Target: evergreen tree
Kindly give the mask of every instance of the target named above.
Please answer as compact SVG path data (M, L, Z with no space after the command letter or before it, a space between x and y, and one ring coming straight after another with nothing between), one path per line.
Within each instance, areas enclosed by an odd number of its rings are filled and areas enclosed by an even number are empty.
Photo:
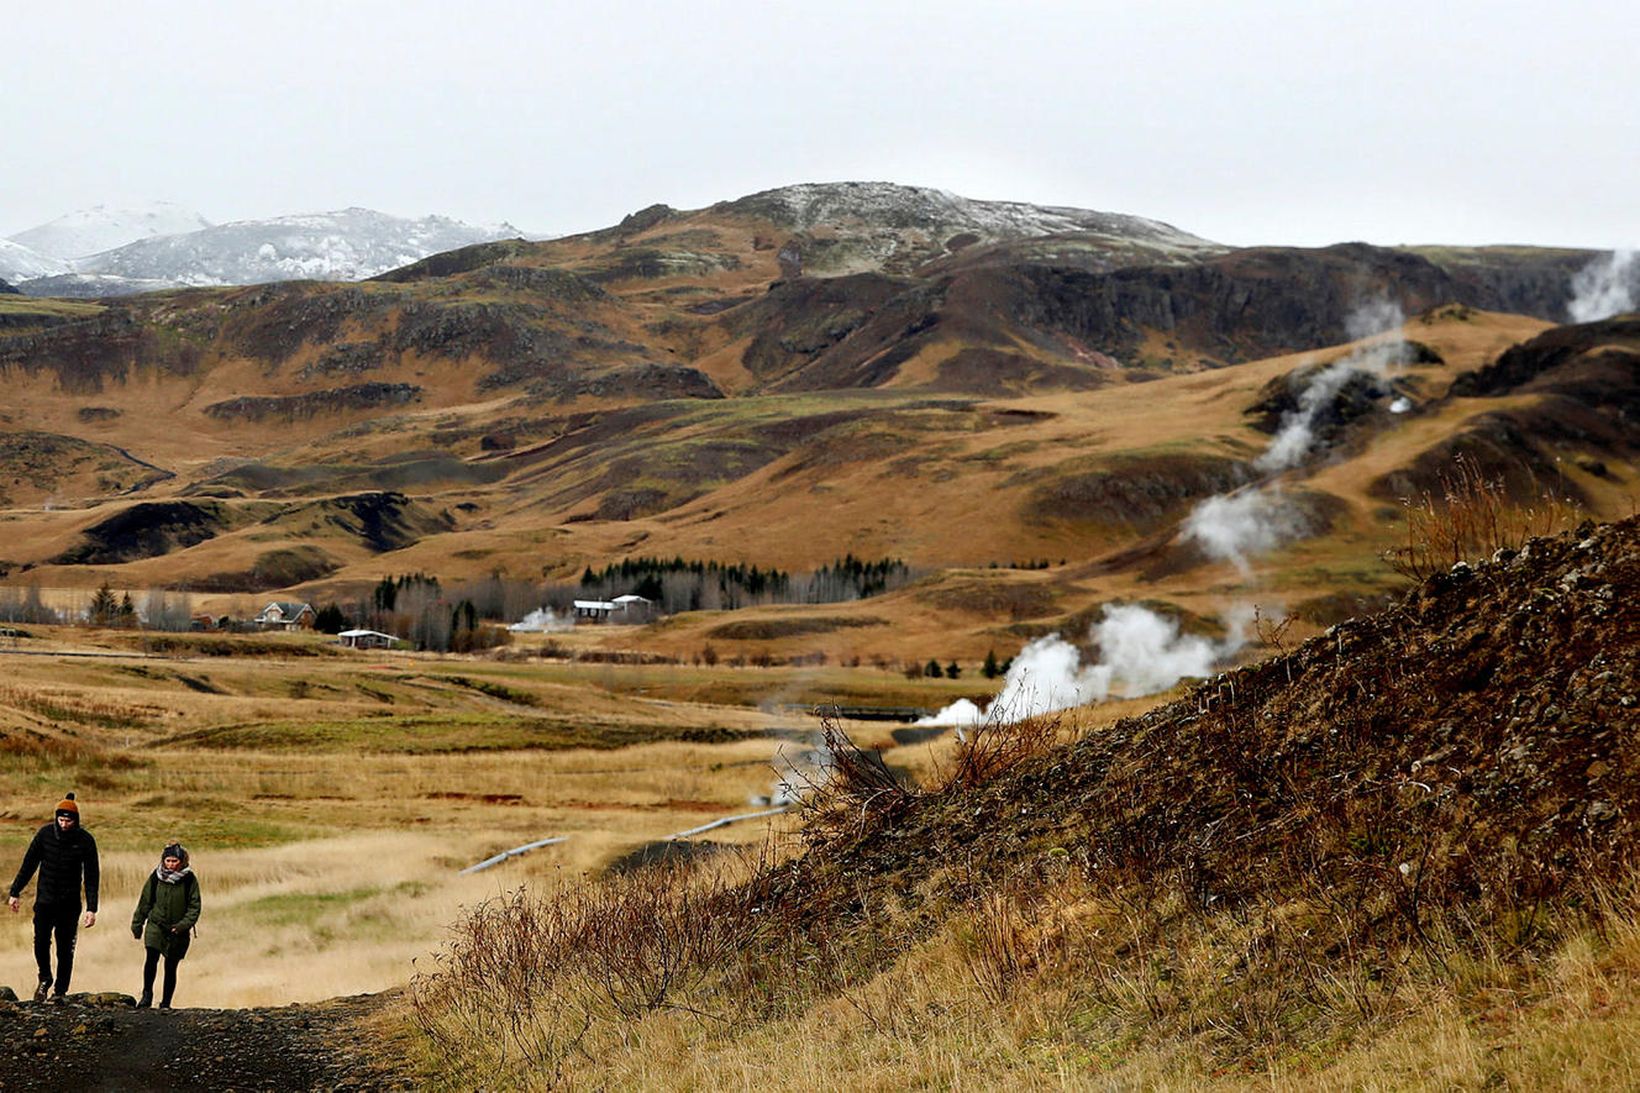
M315 620L315 629L321 632L329 634L336 634L346 627L347 621L341 609L335 604L331 602L317 612Z
M128 591L122 595L113 624L123 628L134 627L137 623L137 613Z
M943 671L937 660L931 659L927 663L924 669L924 676L931 678L941 678L943 675Z
M958 679L961 675L961 668L954 660L947 665L945 672L946 678L953 679Z
M93 595L89 610L88 621L95 626L111 626L118 611L118 605L106 579Z
M996 678L1000 673L1000 669L994 649L988 651L981 669L982 676L988 680Z

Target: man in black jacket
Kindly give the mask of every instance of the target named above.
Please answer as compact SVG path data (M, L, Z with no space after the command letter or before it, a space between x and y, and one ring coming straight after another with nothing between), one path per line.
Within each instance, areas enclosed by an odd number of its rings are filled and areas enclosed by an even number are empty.
M54 1001L64 1001L71 979L77 926L82 923L80 896L83 877L85 897L84 927L88 929L95 924L100 876L97 849L91 834L79 826L79 809L72 791L57 806L54 821L41 828L30 843L18 873L10 888L8 903L14 913L19 910L21 893L38 867L39 874L34 911L35 954L38 966L39 983L33 998L44 1002L48 991L55 985ZM50 958L52 936L56 937L58 968L55 981L51 974Z

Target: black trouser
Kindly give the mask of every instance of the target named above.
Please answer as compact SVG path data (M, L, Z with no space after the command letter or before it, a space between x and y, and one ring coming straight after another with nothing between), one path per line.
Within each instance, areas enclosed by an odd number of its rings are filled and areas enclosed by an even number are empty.
M171 1004L176 985L177 969L181 957L166 955L163 985L162 1005L167 1007ZM161 950L147 947L143 976L143 998L152 998L154 979L158 963L161 957Z
M55 984L55 993L62 995L67 993L72 976L74 953L80 908L77 904L52 906L37 904L34 911L34 945L40 983ZM53 933L56 939L58 970L54 981L51 971L51 945Z

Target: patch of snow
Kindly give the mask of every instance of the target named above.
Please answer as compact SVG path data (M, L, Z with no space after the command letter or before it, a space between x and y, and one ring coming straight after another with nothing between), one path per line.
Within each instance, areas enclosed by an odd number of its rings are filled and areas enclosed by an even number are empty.
M799 231L856 221L880 227L927 231L943 238L969 232L987 241L1075 233L1098 233L1126 241L1141 241L1185 250L1220 249L1217 245L1159 221L1140 217L1062 206L1043 206L1020 202L969 199L938 189L881 182L803 183L754 194L719 207L748 207L765 211Z
M11 240L0 239L0 280L4 280L16 287L23 281L68 273L72 270L68 263L37 251Z
M184 234L142 240L77 262L79 272L190 286L261 283L297 279L355 280L368 278L439 252L518 235L512 226L478 227L437 215L411 220L356 207L338 211L232 222Z
M41 253L63 260L78 259L148 238L192 232L209 227L211 223L196 212L170 202L155 202L135 207L96 206L76 211L11 236L12 240Z

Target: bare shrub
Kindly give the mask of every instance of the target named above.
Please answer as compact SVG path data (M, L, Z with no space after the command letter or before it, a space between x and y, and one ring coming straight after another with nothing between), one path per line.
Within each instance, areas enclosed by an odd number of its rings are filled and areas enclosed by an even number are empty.
M993 716L966 730L957 747L955 764L943 785L944 790L961 790L982 785L1033 758L1047 752L1059 742L1062 725L1061 715L1050 713L1010 721L1003 716Z
M762 915L765 887L756 881L736 885L721 871L690 870L687 866L656 865L616 879L568 885L543 898L521 890L477 905L453 927L451 941L436 958L437 970L413 977L409 996L414 1020L434 1050L456 1059L486 1058L498 1076L523 1067L547 1076L555 1085L568 1058L588 1045L622 1039L630 1022L667 1008L709 1019L717 1017L700 1006L700 986L754 951L770 920ZM771 875L766 861L753 865L754 878Z
M1452 473L1441 473L1439 496L1427 490L1417 497L1402 499L1406 524L1406 544L1386 551L1385 559L1398 574L1420 582L1461 562L1487 557L1501 549L1517 549L1532 537L1549 535L1574 525L1580 516L1575 504L1540 488L1532 504L1512 504L1502 479L1488 478L1474 461L1461 455L1455 458Z
M821 722L823 765L817 774L800 778L805 839L812 845L824 845L838 838L858 837L900 814L915 795L884 763L877 752L859 748L841 727L835 717L823 716Z

